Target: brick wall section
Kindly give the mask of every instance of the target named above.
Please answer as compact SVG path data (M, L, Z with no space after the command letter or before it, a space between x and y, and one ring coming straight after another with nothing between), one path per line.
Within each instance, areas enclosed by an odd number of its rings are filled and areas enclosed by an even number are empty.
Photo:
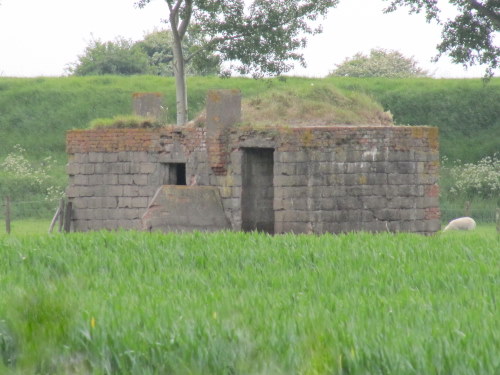
M217 186L228 218L235 230L241 230L242 157L244 148L274 148L274 192L275 232L315 233L356 231L402 231L429 234L439 230L438 176L439 172L438 131L433 127L396 127L346 126L342 127L277 128L229 128L216 135L221 145L211 148L212 156L207 151L207 134L204 129L171 127L156 130L146 129L112 129L69 132L67 136L69 186L68 195L74 206L74 230L81 230L127 228L140 228L140 219L153 195L161 183L162 163L186 162L188 184ZM216 138L208 137L212 144ZM225 153L218 158L216 152Z

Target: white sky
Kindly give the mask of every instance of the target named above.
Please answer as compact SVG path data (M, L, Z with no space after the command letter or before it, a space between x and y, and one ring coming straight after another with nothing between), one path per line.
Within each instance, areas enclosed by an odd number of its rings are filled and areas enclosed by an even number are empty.
M0 76L9 77L58 76L66 74L65 67L75 61L92 39L113 40L118 36L134 40L142 39L145 33L168 26L160 21L167 18L167 6L163 0L154 0L142 10L134 7L135 0L0 0ZM476 67L465 70L462 66L450 64L448 58L443 58L437 63L431 63L431 58L437 54L435 47L440 40L440 28L435 24L427 24L423 15L408 15L405 8L391 14L383 14L382 10L388 3L381 0L341 0L339 6L331 10L327 19L323 21L324 33L310 38L304 53L308 67L304 69L299 66L288 74L315 77L323 77L339 63L358 52L368 53L373 47L397 50L419 62L419 66L427 70L437 78L456 78L483 77L484 67Z

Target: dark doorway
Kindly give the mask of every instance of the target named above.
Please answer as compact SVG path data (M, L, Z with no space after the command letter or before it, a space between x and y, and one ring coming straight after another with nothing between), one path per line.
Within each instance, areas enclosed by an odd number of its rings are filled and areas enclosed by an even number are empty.
M164 185L186 185L186 163L163 163L162 184Z
M275 219L273 206L274 194L273 178L274 172L274 159L273 157L274 149L250 148L243 150L242 167L242 195L241 199L242 217L242 230L247 231L260 231L274 234L274 223Z

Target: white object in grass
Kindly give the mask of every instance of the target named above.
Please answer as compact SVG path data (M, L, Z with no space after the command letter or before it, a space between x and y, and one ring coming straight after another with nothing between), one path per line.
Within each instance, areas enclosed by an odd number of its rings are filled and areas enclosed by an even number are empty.
M453 220L449 222L449 224L445 227L443 231L452 230L471 230L475 229L476 225L476 223L473 218L467 217L462 217Z

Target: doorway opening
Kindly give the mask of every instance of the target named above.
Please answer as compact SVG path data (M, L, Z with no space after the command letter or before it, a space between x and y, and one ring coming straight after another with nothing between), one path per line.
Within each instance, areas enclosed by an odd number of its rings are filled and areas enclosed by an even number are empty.
M247 148L243 150L242 165L242 194L241 198L242 220L242 231L259 231L274 234L274 226L275 218L273 206L274 196L273 175L274 177L274 149L258 148Z

